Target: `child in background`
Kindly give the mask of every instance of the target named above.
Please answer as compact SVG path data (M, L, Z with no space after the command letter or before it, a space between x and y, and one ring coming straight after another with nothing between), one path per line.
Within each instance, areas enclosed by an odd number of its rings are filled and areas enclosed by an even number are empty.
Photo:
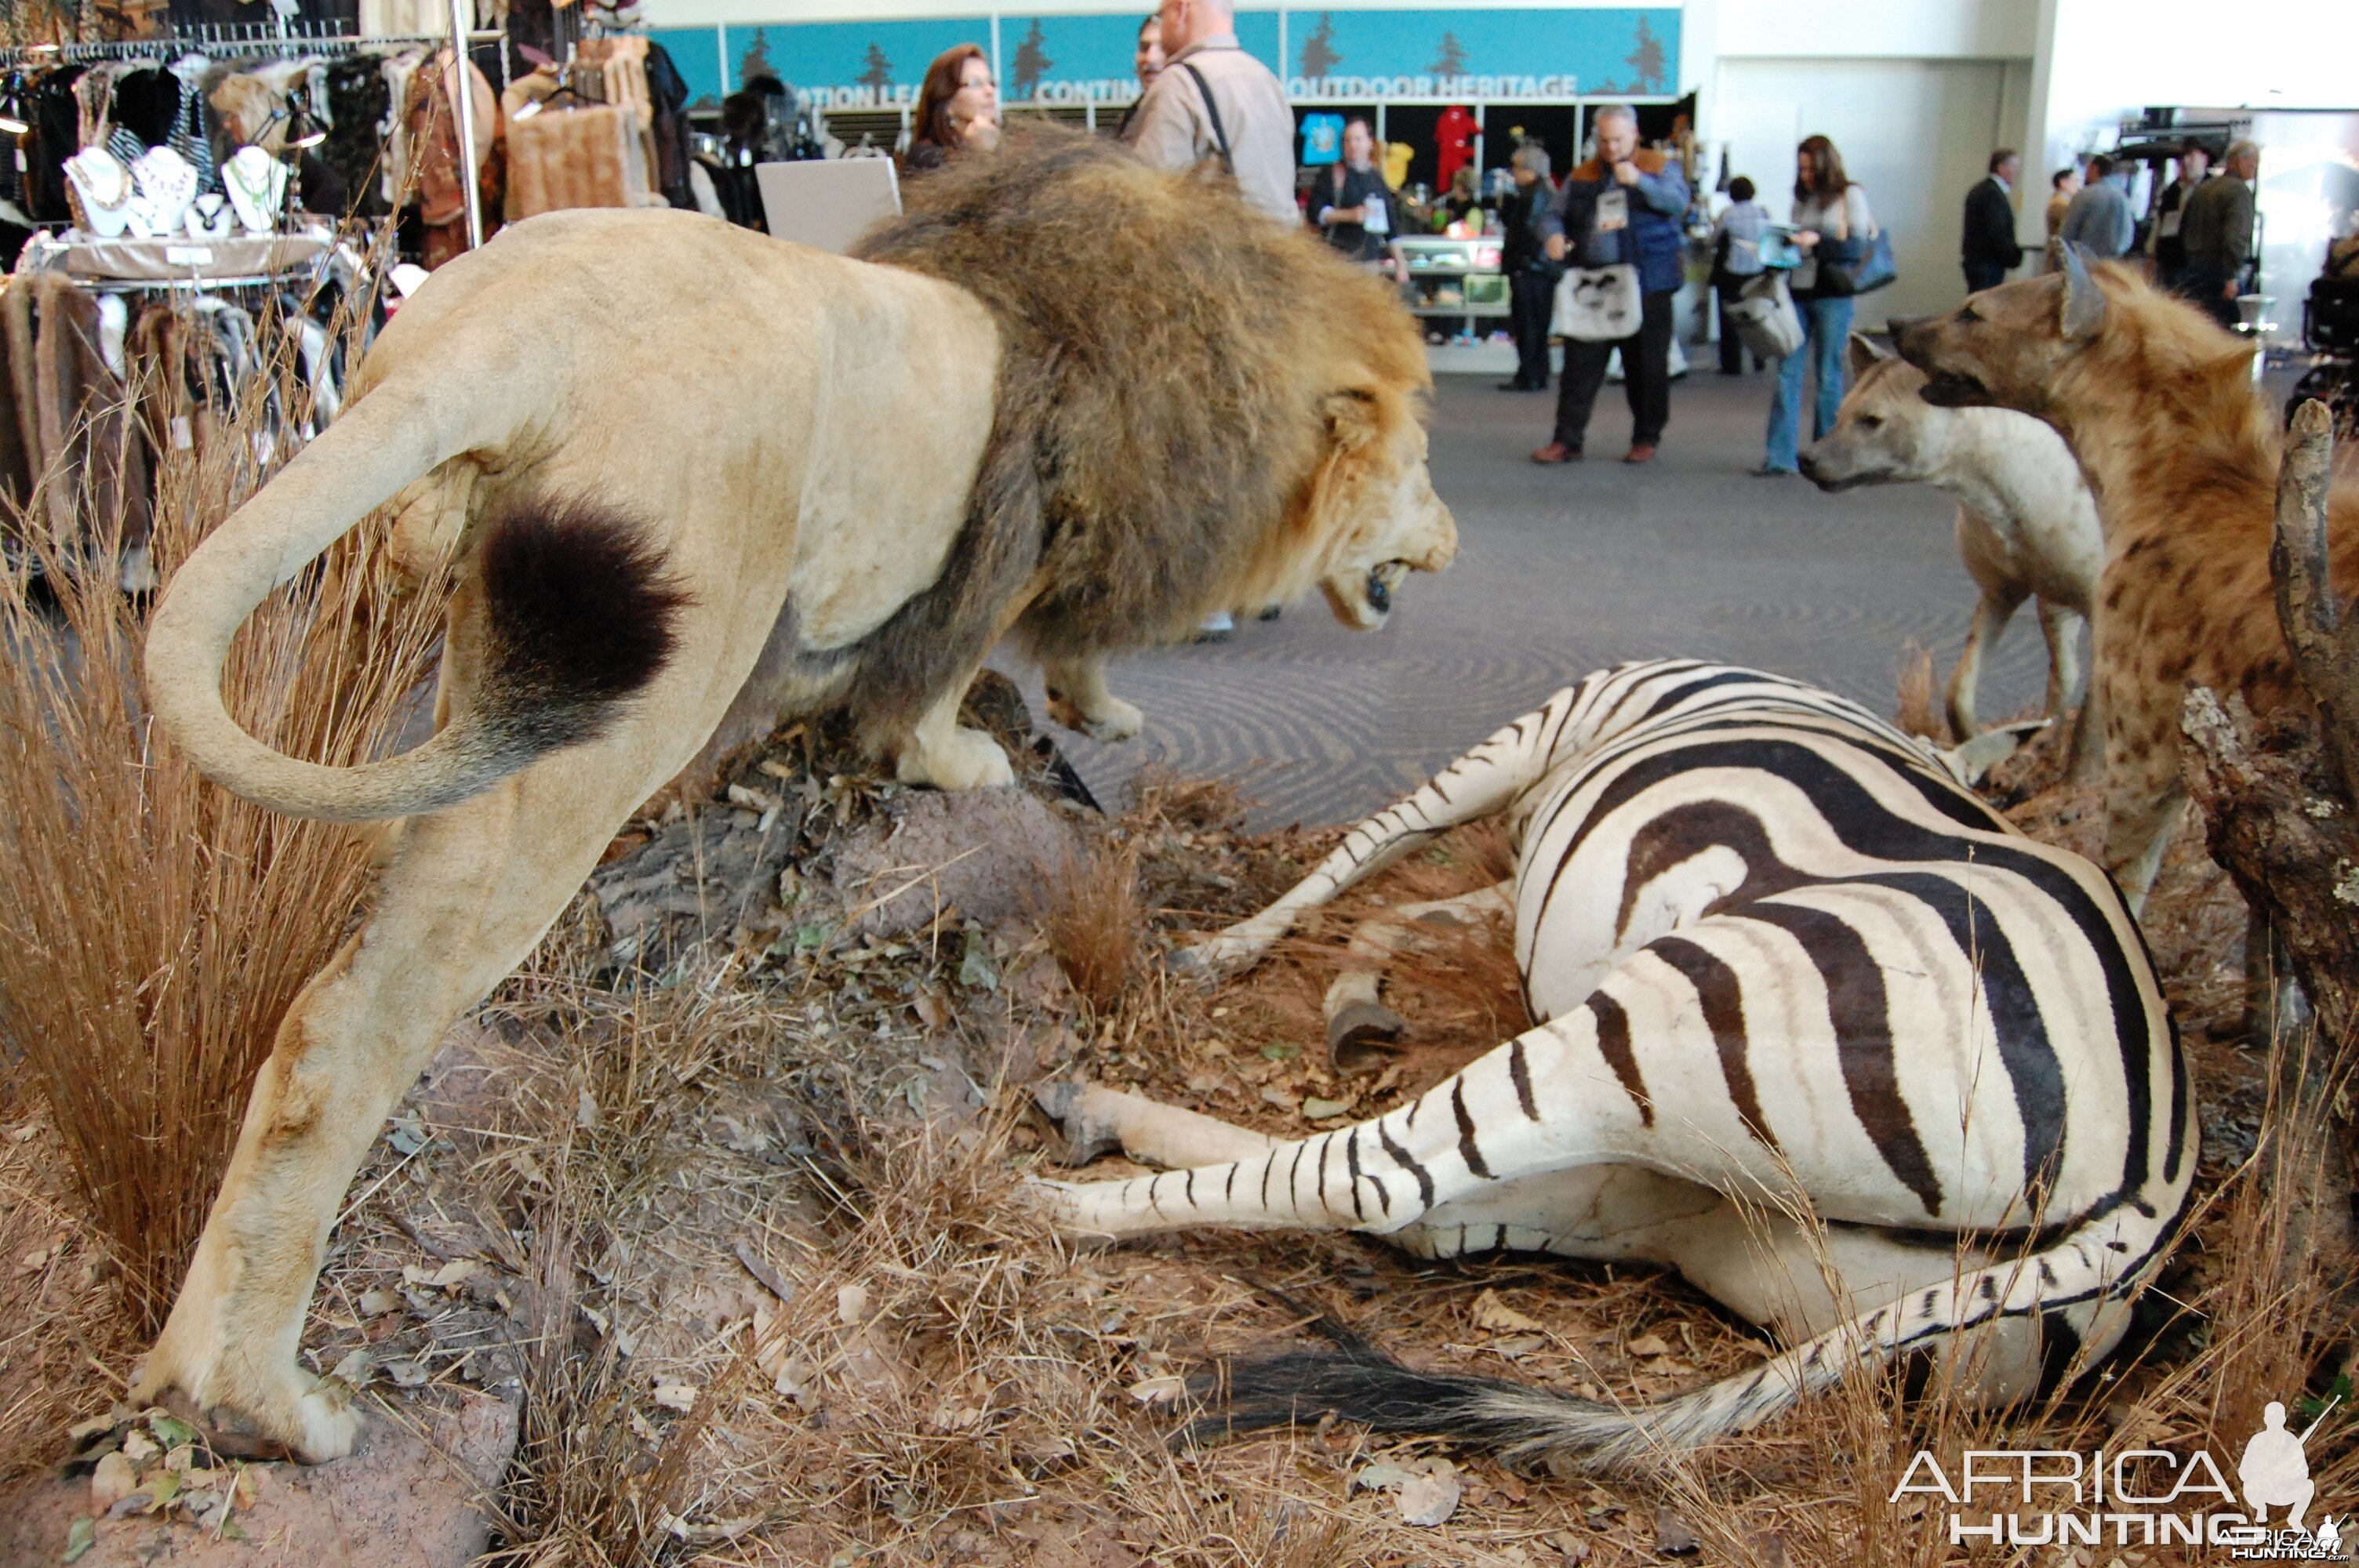
M1725 307L1737 298L1745 283L1764 271L1760 243L1770 221L1767 209L1756 200L1756 189L1750 178L1739 176L1727 187L1732 204L1715 221L1712 242L1712 283L1723 310L1719 339L1720 371L1724 376L1743 373L1743 348L1737 333L1726 325Z

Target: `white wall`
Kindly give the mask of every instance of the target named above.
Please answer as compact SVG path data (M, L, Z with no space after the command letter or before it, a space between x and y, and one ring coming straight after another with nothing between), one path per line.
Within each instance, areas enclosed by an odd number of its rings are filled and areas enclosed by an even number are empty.
M2039 0L2041 44L2031 95L2042 170L2061 167L2125 117L2150 105L2277 108L2359 108L2359 5L2353 0L2241 0L2225 11L2213 0Z

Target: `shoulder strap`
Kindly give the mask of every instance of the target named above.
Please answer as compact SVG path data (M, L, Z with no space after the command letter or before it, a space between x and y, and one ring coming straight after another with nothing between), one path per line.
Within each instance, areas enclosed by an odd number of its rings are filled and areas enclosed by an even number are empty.
M1194 82L1204 103L1223 168L1233 176L1235 171L1230 146L1217 104L1202 74L1192 61L1184 60L1178 62Z

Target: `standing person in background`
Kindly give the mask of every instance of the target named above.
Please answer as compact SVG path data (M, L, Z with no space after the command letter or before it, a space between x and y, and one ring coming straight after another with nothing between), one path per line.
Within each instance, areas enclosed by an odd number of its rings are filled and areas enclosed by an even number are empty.
M927 69L912 119L913 135L903 163L905 172L915 174L939 168L954 151L994 149L999 135L996 90L988 59L980 46L963 43L943 52Z
M1278 224L1299 226L1303 214L1295 196L1294 113L1276 75L1238 44L1231 0L1165 0L1158 14L1158 41L1166 59L1123 127L1122 139L1150 165L1169 169L1191 169L1208 158L1218 160L1234 178L1246 203ZM1233 612L1224 610L1208 616L1198 633L1198 641L1225 641L1234 630Z
M1315 222L1330 244L1353 261L1373 265L1384 255L1386 237L1392 232L1392 191L1375 165L1374 130L1366 119L1355 116L1346 122L1343 138L1343 157L1314 184L1312 198Z
M1781 361L1769 414L1765 463L1754 472L1764 477L1798 473L1799 421L1806 375L1815 366L1814 440L1833 427L1846 387L1848 339L1855 301L1835 267L1860 259L1875 231L1864 189L1848 178L1838 149L1828 136L1814 134L1799 144L1791 221L1797 231L1792 241L1805 257L1790 276L1792 293L1805 329L1804 343Z
M2177 177L2158 196L2152 241L2152 254L2158 285L2175 292L2180 291L2186 267L2186 251L2181 233L2187 203L2204 180L2211 162L2208 148L2191 140L2183 146L2177 157Z
M2087 181L2072 199L2055 234L2065 243L2080 246L2095 259L2116 260L2128 254L2135 241L2136 222L2127 194L2128 167L2103 154L2092 154L2086 161Z
M2021 169L2021 158L2011 149L1998 149L1990 156L1987 177L1971 189L1964 201L1961 262L1969 294L1997 287L2023 258L2023 248L2017 239L2013 192Z
M1549 154L1539 144L1527 141L1511 157L1512 189L1498 208L1503 228L1501 265L1510 282L1511 327L1516 344L1519 363L1514 379L1498 384L1503 391L1546 391L1549 381L1549 329L1554 285L1560 270L1548 260L1538 223L1555 200Z
M1479 214L1482 205L1475 169L1471 164L1461 165L1451 179L1448 189L1437 208L1437 216L1442 224L1463 222L1471 215Z
M1141 94L1125 110L1116 133L1117 138L1127 140L1132 124L1138 114L1146 94L1165 68L1166 60L1162 46L1159 16L1150 15L1144 19L1137 32L1134 63Z
M2045 236L2050 243L2056 239L2073 197L2077 195L2082 185L2082 172L2077 166L2057 170L2051 177L2051 195L2047 204L2045 214Z
M1537 464L1562 464L1582 459L1586 427L1611 356L1620 349L1634 425L1625 463L1651 462L1668 422L1673 297L1683 280L1683 218L1690 198L1684 174L1663 153L1639 147L1636 111L1625 104L1600 109L1594 121L1595 156L1571 170L1556 201L1538 224L1548 259L1584 269L1634 264L1638 273L1643 314L1637 332L1617 342L1567 341L1552 439L1530 455Z
M2232 330L2239 321L2235 304L2253 250L2255 192L2260 150L2252 141L2239 141L2228 149L2222 174L2201 184L2187 200L2180 235L2185 248L2182 294Z
M1769 223L1767 210L1756 200L1756 189L1749 178L1739 176L1728 187L1731 204L1714 223L1712 284L1722 311L1719 337L1720 373L1725 376L1743 373L1744 347L1739 334L1729 324L1725 309L1739 298L1745 285L1765 271L1759 243Z
M1188 169L1208 158L1220 159L1233 173L1247 203L1277 222L1291 226L1302 221L1295 195L1294 114L1280 83L1270 70L1239 46L1230 0L1166 0L1158 16L1166 67L1147 89L1125 133L1125 140L1152 166Z

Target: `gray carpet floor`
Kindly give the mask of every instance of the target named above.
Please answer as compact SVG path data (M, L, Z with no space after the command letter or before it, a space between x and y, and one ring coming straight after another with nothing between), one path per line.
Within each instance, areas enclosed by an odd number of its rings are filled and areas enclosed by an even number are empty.
M1159 761L1187 775L1233 777L1256 804L1256 826L1324 825L1360 817L1412 787L1490 731L1588 670L1634 656L1690 655L1740 662L1811 680L1888 713L1908 640L1930 646L1944 676L1962 643L1975 594L1954 552L1951 502L1925 486L1884 487L1827 496L1801 479L1756 479L1770 386L1764 374L1728 379L1704 371L1674 384L1672 420L1658 461L1643 469L1623 465L1630 418L1618 386L1604 389L1582 464L1542 470L1526 455L1548 438L1554 396L1496 392L1492 377L1439 378L1430 461L1436 488L1458 518L1462 551L1451 571L1405 584L1388 626L1374 634L1344 630L1317 600L1289 609L1278 623L1243 623L1230 643L1160 650L1117 662L1113 687L1147 711L1146 733L1122 747L1059 733L1078 770L1110 807L1141 763ZM2025 610L1985 669L1984 712L2002 715L2038 699L2047 664L2035 617ZM1040 685L1035 674L1025 684L1038 712Z

